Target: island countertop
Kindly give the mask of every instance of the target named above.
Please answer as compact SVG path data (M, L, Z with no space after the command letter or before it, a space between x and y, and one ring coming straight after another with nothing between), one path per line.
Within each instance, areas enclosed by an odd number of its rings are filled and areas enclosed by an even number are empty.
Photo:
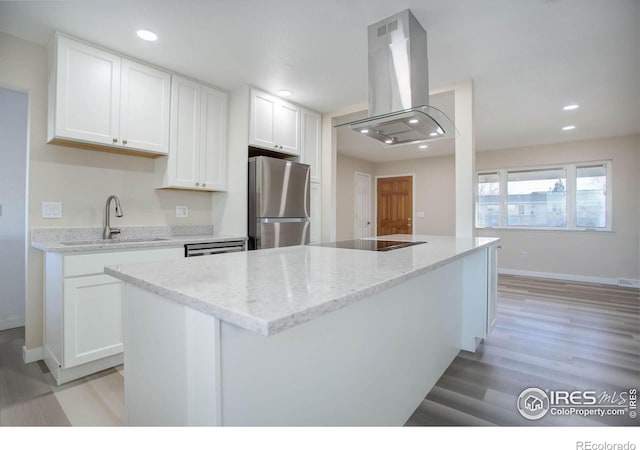
M423 235L392 235L379 238L388 240L423 241L427 243L384 252L331 248L309 245L224 254L177 260L105 267L105 273L138 287L245 329L267 336L272 335L339 309L425 273L480 249L498 243L500 239L482 237L470 238Z

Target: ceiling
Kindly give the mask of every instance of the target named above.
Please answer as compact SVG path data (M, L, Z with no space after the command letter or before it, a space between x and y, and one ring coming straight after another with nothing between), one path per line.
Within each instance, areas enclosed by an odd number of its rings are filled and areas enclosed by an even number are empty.
M0 31L44 45L55 29L229 90L248 84L273 92L285 88L294 91L290 100L325 113L367 102L367 26L409 7L428 32L429 78L433 89L471 78L475 88L476 147L479 151L640 133L640 0L305 0L225 0L139 1L36 2L0 2ZM160 35L155 44L139 40L134 32L144 27ZM427 156L452 148L452 142L431 143ZM563 111L561 107L575 102L581 106L575 111ZM573 131L561 131L565 125L576 125ZM350 144L362 149L368 144Z

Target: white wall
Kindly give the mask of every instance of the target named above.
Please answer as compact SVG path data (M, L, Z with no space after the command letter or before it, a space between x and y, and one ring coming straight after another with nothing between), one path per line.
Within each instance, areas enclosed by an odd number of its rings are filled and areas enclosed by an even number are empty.
M122 202L124 217L114 219L114 226L150 225L212 224L212 193L170 190L156 190L155 164L153 159L85 150L46 144L47 106L47 57L46 48L0 32L0 84L14 87L29 92L29 117L30 123L29 140L30 164L28 227L103 226L104 201L109 194L118 194ZM42 284L43 260L42 253L29 247L27 258L26 347L32 349L42 346L42 325L43 295ZM42 219L41 217L41 201L63 201L63 219ZM175 205L188 205L189 217L185 219L175 219Z
M28 97L26 93L0 88L0 157L2 162L0 168L0 330L12 328L24 325L25 309L25 238L26 234L25 223L26 176L27 146Z
M483 229L475 230L478 236L497 236L503 239L499 262L500 269L529 273L544 273L567 275L571 278L595 281L612 282L620 278L640 280L640 145L640 136L628 136L541 146L480 152L476 153L476 166L478 170L604 160L612 160L612 213L613 232L542 231ZM453 155L377 164L373 165L375 175L415 173L416 187L414 200L417 211L425 211L425 218L414 220L414 231L419 234L455 234L455 168ZM340 213L347 210L344 205L353 204L353 195L349 198L348 184L353 182L353 168L345 167L349 173L341 173L338 182L339 195L337 205L339 230L353 229L353 213ZM523 251L529 255L526 259L520 258ZM339 155L338 162L345 158Z
M444 235L456 235L456 217L455 210L456 196L455 165L454 156L445 156L443 157L431 157L387 163L380 163L376 165L376 176L415 173L414 180L415 185L414 192L414 212L424 212L425 218L414 217L414 233L419 234Z
M609 279L625 278L640 280L640 201L638 197L640 181L640 136L629 136L514 149L479 152L476 158L477 169L487 169L604 160L612 159L612 220L613 232L589 232L498 230L478 230L477 234L481 236L498 236L503 239L502 250L500 254L500 268L521 271L550 273ZM526 259L520 258L523 251L529 255Z

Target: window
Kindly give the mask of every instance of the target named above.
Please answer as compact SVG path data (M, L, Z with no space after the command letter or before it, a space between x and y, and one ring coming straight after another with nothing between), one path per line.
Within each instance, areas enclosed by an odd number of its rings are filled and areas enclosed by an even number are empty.
M500 226L500 202L499 179L499 174L496 172L492 173L483 173L478 175L478 201L476 223L480 226Z
M560 165L556 166L496 170L479 172L477 188L476 227L498 227L518 229L535 229L578 230L591 229L610 230L610 182L610 162L597 162Z
M507 194L508 226L521 227L566 227L566 169L543 169L541 170L507 171Z
M597 228L602 228L607 227L607 184L606 167L602 165L586 166L577 168L576 181L576 226L580 227Z

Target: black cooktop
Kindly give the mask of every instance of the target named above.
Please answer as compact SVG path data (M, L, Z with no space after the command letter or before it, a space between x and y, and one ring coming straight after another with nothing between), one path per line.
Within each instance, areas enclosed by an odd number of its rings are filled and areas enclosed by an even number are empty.
M356 239L354 240L349 240L317 244L318 246L338 248L362 250L375 251L387 251L425 243L427 241L422 241L408 242L404 241L382 240L360 239Z

